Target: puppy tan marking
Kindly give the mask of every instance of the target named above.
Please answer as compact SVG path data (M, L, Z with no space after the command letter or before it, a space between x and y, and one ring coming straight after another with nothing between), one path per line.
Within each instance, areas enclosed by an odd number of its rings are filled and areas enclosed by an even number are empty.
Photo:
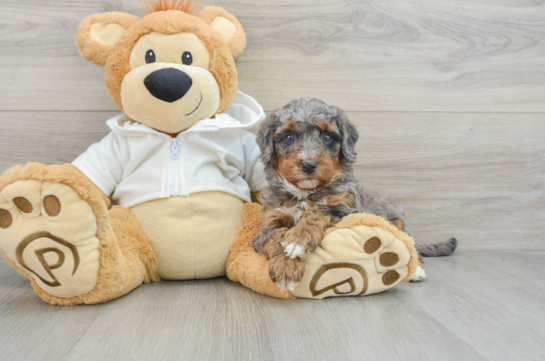
M292 120L289 120L285 122L277 129L276 134L281 134L287 131L290 131L295 132L297 129L297 124L296 122Z

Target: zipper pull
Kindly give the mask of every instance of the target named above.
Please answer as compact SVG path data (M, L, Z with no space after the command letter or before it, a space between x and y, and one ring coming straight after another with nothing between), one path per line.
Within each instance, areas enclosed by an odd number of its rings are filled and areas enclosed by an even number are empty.
M179 157L179 140L176 138L172 138L171 141L171 158L174 159L178 159Z

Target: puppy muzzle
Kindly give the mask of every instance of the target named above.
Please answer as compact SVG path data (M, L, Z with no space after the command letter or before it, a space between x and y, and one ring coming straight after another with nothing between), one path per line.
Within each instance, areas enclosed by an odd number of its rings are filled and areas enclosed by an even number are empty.
M314 160L304 160L306 161L302 161L300 165L301 169L305 174L310 175L314 173L318 167L318 162Z

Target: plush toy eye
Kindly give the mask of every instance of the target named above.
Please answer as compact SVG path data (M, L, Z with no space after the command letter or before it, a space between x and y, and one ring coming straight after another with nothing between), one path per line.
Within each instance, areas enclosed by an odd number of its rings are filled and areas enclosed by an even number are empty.
M186 65L191 65L193 61L192 55L191 53L186 51L182 54L182 58L181 59L183 64Z
M287 144L291 144L294 140L294 138L293 134L288 134L284 136L284 140Z
M153 63L156 61L156 57L154 51L151 49L149 49L146 53L145 58L146 64Z
M323 142L326 144L330 144L333 140L333 138L328 134L324 134L322 137Z

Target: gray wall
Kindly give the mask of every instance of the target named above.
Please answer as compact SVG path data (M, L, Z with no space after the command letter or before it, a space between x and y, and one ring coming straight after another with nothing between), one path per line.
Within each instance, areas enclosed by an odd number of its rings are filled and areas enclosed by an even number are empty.
M255 97L268 112L301 96L314 96L345 109L360 131L359 154L356 173L363 184L390 194L406 207L416 238L424 242L440 241L452 236L460 236L460 250L499 249L545 250L545 6L543 1L428 0L392 1L326 0L226 1L207 0L205 4L222 6L239 18L248 33L248 49L237 60L240 90ZM136 0L75 1L1 0L2 23L0 34L0 173L14 164L33 160L49 164L69 162L108 132L104 121L118 112L105 90L103 69L81 60L73 41L77 25L87 15L105 11L123 11L143 15Z

